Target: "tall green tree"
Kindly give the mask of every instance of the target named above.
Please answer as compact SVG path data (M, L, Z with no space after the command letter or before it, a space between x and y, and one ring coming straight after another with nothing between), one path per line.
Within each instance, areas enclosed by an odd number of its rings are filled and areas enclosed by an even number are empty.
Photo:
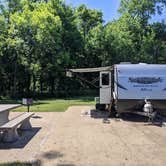
M97 10L88 9L85 5L80 5L76 10L77 21L78 23L78 27L80 30L84 38L84 40L86 36L91 28L92 28L103 22L102 17L102 12Z
M70 92L76 94L79 89L80 85L84 85L82 81L75 81L65 77L65 68L92 67L111 65L124 61L130 61L134 63L142 62L155 63L166 63L166 27L165 22L157 23L150 23L149 21L152 16L157 13L161 14L166 4L166 0L121 0L121 2L119 10L121 14L119 18L111 22L104 24L101 11L87 8L84 4L75 9L61 0L51 0L47 1L41 0L8 0L0 4L0 76L1 80L0 85L0 95L14 94L14 96L19 95L43 93L55 94L63 96ZM88 79L93 79L93 76L87 76Z

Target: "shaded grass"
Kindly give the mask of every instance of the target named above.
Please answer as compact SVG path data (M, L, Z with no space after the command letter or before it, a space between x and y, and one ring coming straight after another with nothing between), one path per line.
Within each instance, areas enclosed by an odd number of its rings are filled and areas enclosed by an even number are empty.
M62 112L66 111L69 106L73 106L90 105L94 105L95 103L93 98L89 98L85 97L86 98L74 99L53 99L41 100L35 101L33 105L30 107L30 111L35 112ZM22 107L17 108L12 111L16 111L19 112L23 112L27 111L27 107L26 106L22 106Z
M20 100L0 100L0 104L21 104L23 102Z
M41 161L39 160L35 160L37 161L29 162L18 162L20 161L6 163L0 163L0 166L41 166Z
M33 165L29 163L25 163L15 162L13 163L6 163L2 164L4 163L0 164L0 166L31 166Z

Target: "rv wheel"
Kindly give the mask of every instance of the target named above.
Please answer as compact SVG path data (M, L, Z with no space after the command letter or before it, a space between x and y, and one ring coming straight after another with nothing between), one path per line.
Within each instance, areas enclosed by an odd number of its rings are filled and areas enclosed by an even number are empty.
M96 106L96 110L105 110L106 106L105 104L101 104L97 103Z

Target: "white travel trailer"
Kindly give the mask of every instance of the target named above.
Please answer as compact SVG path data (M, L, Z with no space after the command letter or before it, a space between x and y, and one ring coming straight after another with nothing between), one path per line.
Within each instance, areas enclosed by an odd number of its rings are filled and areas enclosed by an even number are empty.
M166 111L166 65L152 64L148 64L142 63L138 64L123 63L112 66L98 68L84 69L68 69L68 75L72 73L100 72L100 91L99 102L96 109L103 108L107 105L113 110L119 114L125 112L137 113L143 115L148 115L151 113L155 113L155 111Z

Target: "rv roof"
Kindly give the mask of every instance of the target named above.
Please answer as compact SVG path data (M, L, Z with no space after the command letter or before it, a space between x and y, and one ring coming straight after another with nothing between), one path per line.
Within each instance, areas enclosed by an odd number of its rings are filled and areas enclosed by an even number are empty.
M152 64L144 64L146 65L140 64L131 64L127 65L119 64L120 65L116 65L117 70L118 70L120 75L166 75L166 65Z

